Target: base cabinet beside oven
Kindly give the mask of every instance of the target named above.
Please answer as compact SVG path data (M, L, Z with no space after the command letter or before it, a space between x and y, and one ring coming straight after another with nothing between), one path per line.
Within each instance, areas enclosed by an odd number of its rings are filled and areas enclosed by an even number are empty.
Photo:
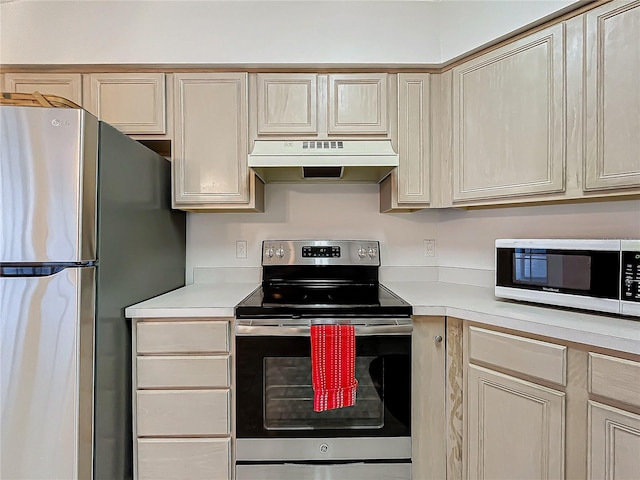
M145 480L226 480L231 479L231 406L230 319L133 319L133 376L134 479Z
M640 478L640 356L571 343L556 339L466 322L459 319L447 318L447 479L510 478L582 478L593 480L606 478L621 480Z

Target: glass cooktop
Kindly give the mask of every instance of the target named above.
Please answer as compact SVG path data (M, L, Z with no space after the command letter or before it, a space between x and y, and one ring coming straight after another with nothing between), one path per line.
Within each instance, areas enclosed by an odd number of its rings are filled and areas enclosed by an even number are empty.
M270 284L266 283L259 287L236 306L236 318L247 318L286 317L298 318L305 317L349 316L409 316L413 313L411 305L382 285L378 284L359 284L355 285L314 283L305 284Z

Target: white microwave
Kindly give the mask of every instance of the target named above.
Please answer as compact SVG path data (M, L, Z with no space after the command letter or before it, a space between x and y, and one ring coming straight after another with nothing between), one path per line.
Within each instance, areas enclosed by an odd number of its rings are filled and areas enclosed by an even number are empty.
M640 240L536 239L498 239L495 243L495 262L496 272L495 293L496 297L640 317Z

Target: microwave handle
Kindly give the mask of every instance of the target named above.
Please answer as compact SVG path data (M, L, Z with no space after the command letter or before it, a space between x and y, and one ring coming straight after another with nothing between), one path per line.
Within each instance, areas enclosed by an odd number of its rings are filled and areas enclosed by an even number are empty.
M310 336L310 326L269 326L247 325L235 325L235 332L237 336ZM412 325L375 325L367 326L355 325L355 336L361 336L388 335L410 335L412 332Z

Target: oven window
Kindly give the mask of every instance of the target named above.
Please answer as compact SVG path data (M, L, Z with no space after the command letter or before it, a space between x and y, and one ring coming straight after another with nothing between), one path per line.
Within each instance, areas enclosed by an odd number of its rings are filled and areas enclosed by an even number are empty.
M313 395L311 369L311 349L309 336L236 336L236 430L238 438L305 438L333 436L338 437L394 437L409 436L411 429L411 336L400 335L356 336L356 351L355 374L358 384L355 406L319 412L313 411Z
M358 384L355 406L319 412L313 410L313 394L310 357L264 357L264 426L265 430L347 429L382 428L384 424L384 381L384 357L365 356L356 358L355 373Z

